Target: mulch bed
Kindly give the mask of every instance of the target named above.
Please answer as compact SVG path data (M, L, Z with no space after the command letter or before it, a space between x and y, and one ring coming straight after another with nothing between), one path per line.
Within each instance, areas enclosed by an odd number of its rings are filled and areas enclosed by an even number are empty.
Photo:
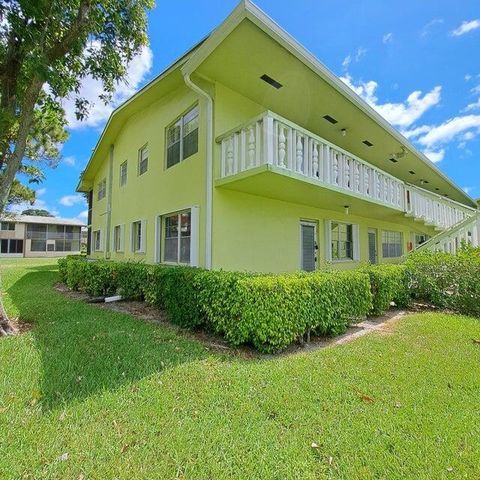
M169 322L166 313L141 301L122 301L107 303L93 303L96 307L122 313L126 313L144 321L160 324L181 334L202 343L207 350L251 359L256 358L268 359L269 358L278 357L278 354L274 355L261 354L249 346L231 347L224 338L201 329L193 330L184 329ZM320 337L312 335L309 343L302 345L298 343L292 344L279 355L290 355L324 348L349 342L372 331L376 331L381 334L392 334L395 323L408 313L416 313L426 311L432 311L432 306L425 304L415 304L408 311L392 309L384 315L379 317L370 317L366 320L348 328L347 332L336 337ZM62 284L57 284L55 287L58 292L71 299L87 302L92 298L86 294L72 291Z

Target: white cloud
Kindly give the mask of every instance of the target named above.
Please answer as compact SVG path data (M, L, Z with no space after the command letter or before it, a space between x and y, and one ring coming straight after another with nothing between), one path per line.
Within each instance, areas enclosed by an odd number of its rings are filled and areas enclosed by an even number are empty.
M436 25L443 24L445 19L441 18L435 18L430 21L426 24L423 27L420 35L421 37L425 37L429 35L432 28Z
M105 105L98 97L104 93L101 82L90 77L85 78L81 85L79 95L89 101L91 105L88 116L83 122L76 119L75 112L75 107L74 98L70 98L64 99L63 104L66 113L66 117L70 129L76 129L88 127L97 127L107 120L113 109L133 95L137 90L144 79L152 67L153 55L150 47L144 47L140 53L130 63L127 68L127 74L125 80L118 84L117 88L109 105Z
M480 84L476 86L471 89L471 92L474 94L480 94Z
M67 195L60 198L59 203L64 206L67 207L71 207L77 204L83 204L85 203L85 199L83 195L81 194L74 194L72 195Z
M472 76L471 74L470 74L466 74L464 77L465 81L469 82L467 81L471 80Z
M401 132L408 139L417 137L422 134L426 133L430 131L431 127L427 125L423 125L423 126L413 128L413 129L409 130L405 130Z
M343 67L346 71L352 62L358 63L366 54L368 50L362 47L359 47L353 55L351 54L347 55L344 59L342 63Z
M9 208L9 211L16 214L21 214L24 210L31 209L41 209L49 211L52 215L56 216L60 215L58 211L54 209L50 209L44 200L37 198L33 204L31 204L28 202L23 202L19 204L14 205Z
M345 57L342 63L342 66L346 69L348 68L352 60L352 59L351 55L347 55L349 56Z
M472 31L480 28L480 19L476 19L474 20L461 22L463 23L458 27L452 31L450 33L451 36L460 36Z
M40 188L35 191L36 195L37 198L41 196L46 195L44 194L48 191L47 190L46 188Z
M431 150L426 150L422 152L434 163L437 163L443 160L445 155L445 149L441 149L437 151Z
M75 166L76 160L74 156L67 156L63 158L63 163L64 163L69 166Z
M401 127L408 127L421 117L427 110L439 103L441 96L441 86L434 87L431 91L422 96L422 92L417 90L411 93L404 102L379 104L375 93L378 87L378 83L374 81L362 82L354 83L349 75L341 78L352 90L360 96L389 122L393 125Z
M393 40L393 33L391 32L388 33L382 36L382 41L384 44L391 43Z
M419 138L418 137L418 142L426 147L430 148L447 143L455 139L461 139L462 141L471 140L480 134L480 115L466 115L452 118L437 126L431 127L427 133Z
M468 194L467 195L471 193L472 192L474 188L472 187L471 187L465 186L467 187L463 187L464 192Z
M86 221L88 218L88 210L84 210L80 212L78 216L77 216L79 220Z

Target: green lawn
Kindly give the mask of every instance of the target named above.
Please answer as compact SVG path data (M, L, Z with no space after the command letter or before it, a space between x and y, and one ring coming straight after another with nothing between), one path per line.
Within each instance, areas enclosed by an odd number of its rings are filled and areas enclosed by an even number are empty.
M1 270L5 305L9 313L33 324L33 330L16 337L0 340L0 478L63 479L288 479L405 479L480 478L480 346L471 340L480 338L480 321L471 318L441 314L412 315L397 323L391 335L370 334L345 345L307 353L264 360L249 360L212 354L200 344L164 327L140 321L125 315L67 299L52 288L57 279L56 266L38 261L22 262L2 261Z

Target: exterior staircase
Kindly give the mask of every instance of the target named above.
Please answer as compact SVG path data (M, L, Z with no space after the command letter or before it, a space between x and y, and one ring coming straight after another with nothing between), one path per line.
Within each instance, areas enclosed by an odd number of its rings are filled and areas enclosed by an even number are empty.
M480 211L477 210L461 221L437 234L415 249L416 251L421 250L429 250L440 251L455 254L461 246L463 242L468 243L474 247L480 246Z

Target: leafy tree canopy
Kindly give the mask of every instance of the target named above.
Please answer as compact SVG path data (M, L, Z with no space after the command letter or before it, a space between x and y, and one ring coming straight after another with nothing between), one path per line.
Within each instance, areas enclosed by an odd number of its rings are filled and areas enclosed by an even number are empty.
M125 75L127 65L147 41L147 10L153 7L153 0L35 0L0 1L0 212L4 210L9 201L9 195L17 174L23 167L34 166L38 169L45 162L55 166L60 156L59 146L67 139L65 115L62 105L62 98L73 97L75 101L77 118L82 119L88 115L90 105L79 93L82 80L89 76L102 82L105 91L101 99L106 102L110 100L116 85Z
M45 217L55 217L50 212L44 209L27 209L23 211L22 210L22 215L42 216Z

